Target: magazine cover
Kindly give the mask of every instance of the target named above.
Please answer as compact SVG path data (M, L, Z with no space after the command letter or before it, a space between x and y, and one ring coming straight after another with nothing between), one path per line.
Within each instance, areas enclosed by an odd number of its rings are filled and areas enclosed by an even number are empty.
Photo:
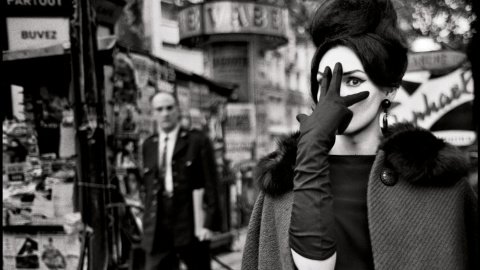
M25 269L38 269L42 270L61 269L72 270L77 269L80 252L80 242L77 234L69 235L62 233L40 232L33 235L21 233L5 233L3 236L3 259L4 269L20 270Z

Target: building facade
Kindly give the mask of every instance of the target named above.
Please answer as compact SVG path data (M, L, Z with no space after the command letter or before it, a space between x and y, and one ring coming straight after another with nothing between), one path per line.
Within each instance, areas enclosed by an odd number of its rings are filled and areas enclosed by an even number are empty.
M228 158L235 162L251 159L256 159L274 149L277 138L299 129L295 116L299 113L308 113L310 107L309 88L309 68L314 49L309 40L298 40L291 26L288 11L281 1L202 1L146 0L144 9L148 9L151 14L155 13L161 15L145 17L145 29L159 29L160 35L151 32L146 34L151 37L152 43L161 43L151 46L160 50L156 54L176 65L219 82L233 83L237 85L236 93L231 97L227 106L226 141ZM151 11L151 7L156 7L158 11Z

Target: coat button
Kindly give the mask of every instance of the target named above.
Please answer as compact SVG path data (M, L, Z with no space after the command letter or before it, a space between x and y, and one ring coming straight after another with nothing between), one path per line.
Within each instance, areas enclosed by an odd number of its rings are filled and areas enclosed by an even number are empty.
M384 185L385 184L387 186L392 186L396 184L398 180L396 176L392 170L387 168L383 168L385 169L381 172L380 178Z

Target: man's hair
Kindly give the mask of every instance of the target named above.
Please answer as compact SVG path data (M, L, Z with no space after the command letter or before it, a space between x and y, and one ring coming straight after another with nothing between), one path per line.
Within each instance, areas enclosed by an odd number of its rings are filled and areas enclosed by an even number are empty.
M151 104L154 98L155 97L160 94L167 94L171 96L171 98L172 96L175 102L175 105L179 107L179 102L177 96L172 92L162 91L158 91L160 92L157 92L151 96L149 101L150 101Z
M317 48L316 52L312 60L311 71L311 88L312 98L317 102L318 85L317 78L319 63L324 54L330 49L337 46L345 46L351 49L357 55L370 79L377 85L383 87L399 87L408 64L407 49L407 43L404 35L397 25L397 14L390 0L326 0L316 11L311 21L310 34Z

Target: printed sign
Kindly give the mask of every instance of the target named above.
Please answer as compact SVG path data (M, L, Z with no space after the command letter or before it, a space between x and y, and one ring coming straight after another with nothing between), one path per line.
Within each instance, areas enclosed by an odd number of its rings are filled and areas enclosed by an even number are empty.
M96 1L95 2L95 8L97 19L100 23L103 23L109 25L114 25L117 20L120 16L122 12L125 2L122 0L98 0Z
M201 15L201 5L194 5L182 10L178 13L179 23L179 30L180 38L188 38L194 36L201 35L202 31Z
M73 11L72 4L72 0L4 0L5 13L6 17L63 17L67 18L71 15Z
M248 135L253 136L255 116L254 111L255 110L254 105L249 103L247 104L242 104L236 103L238 104L227 104L227 119L225 129L228 132L242 133Z
M286 20L286 14L281 7L259 4L240 2L235 2L225 1L223 2L215 2L204 4L203 15L206 34L229 33L250 33L267 34L285 36Z
M225 136L227 157L233 161L234 163L244 159L251 159L253 146L255 139L255 109L254 104L240 103L234 104L227 104L227 117L225 129Z
M233 83L239 86L236 92L238 96L237 101L242 102L247 102L251 99L249 98L248 83L249 79L248 68L249 64L248 59L248 48L246 44L220 44L216 45L212 45L212 51L208 56L211 63L214 78L218 78L223 81Z
M34 48L40 48L63 43L69 41L69 23L68 18L7 18L7 24L8 42L9 50L18 50Z
M429 129L434 132L434 134L448 142L458 146L466 146L471 144L475 141L476 136L472 126L472 105L474 97L472 73L470 69L460 68L444 76L432 79L427 79L423 81L409 84L414 85L413 89L405 89L405 86L400 88L395 99L399 104L390 110L390 116L397 122L407 121L424 128Z
M286 43L287 10L282 7L271 5L255 3L244 1L216 1L214 2L207 2L203 4L191 6L180 11L178 15L179 17L179 23L180 39L183 40L191 37L204 35L237 33L248 34L259 34L272 36L282 38Z
M3 233L3 261L4 269L20 270L25 269L37 269L41 270L56 269L74 270L78 268L81 246L78 234L67 235L63 233L39 232L34 234L18 233Z
M13 163L9 164L6 164L6 173L8 176L9 181L16 182L20 182L25 180L25 174L24 170L25 166L25 163Z
M431 52L413 53L408 55L408 64L407 71L430 70L432 71L437 70L443 70L451 68L457 68L466 61L467 57L464 53L456 51L433 51Z

